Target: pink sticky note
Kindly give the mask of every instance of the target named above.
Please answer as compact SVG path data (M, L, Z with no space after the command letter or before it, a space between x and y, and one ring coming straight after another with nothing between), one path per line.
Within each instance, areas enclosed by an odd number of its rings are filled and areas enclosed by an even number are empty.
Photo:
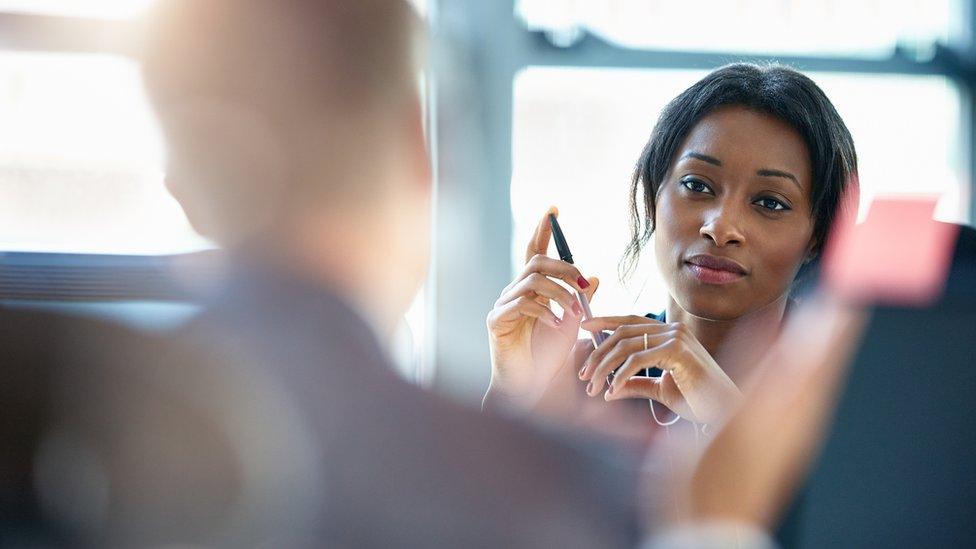
M866 220L860 224L837 224L824 255L824 282L829 291L847 300L862 303L871 302L922 306L937 299L943 291L959 229L957 225L938 222L932 218L938 197L877 197L871 205Z

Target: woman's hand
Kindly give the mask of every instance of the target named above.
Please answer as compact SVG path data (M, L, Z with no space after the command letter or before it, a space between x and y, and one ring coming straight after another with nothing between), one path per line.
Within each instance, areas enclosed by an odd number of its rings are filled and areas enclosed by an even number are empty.
M583 323L583 328L590 331L613 330L613 334L590 355L580 373L581 379L590 381L586 391L591 397L600 394L607 376L614 372L612 383L603 397L607 400L630 398L647 398L660 402L682 417L695 422L710 424L720 422L729 415L741 399L741 392L690 331L681 323L666 324L649 318L635 316L618 317L598 317ZM634 377L638 371L654 367L664 370L661 378Z
M582 290L590 299L598 286L597 278L587 279L571 264L546 256L552 231L547 215L558 212L553 208L541 219L526 252L526 264L522 273L504 289L487 318L492 366L492 378L489 395L498 390L508 398L533 399L541 393L567 360L576 342L583 310L575 295L556 281L561 281L574 290ZM550 309L552 301L558 303L564 312L561 319Z

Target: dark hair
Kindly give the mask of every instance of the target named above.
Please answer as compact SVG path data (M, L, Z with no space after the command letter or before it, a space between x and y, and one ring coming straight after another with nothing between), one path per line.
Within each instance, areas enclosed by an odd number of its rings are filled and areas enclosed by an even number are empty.
M737 105L774 116L790 125L802 136L809 152L813 179L812 184L811 211L814 221L815 253L820 251L841 205L842 198L847 191L857 192L857 160L853 140L845 124L825 94L810 78L791 68L773 64L765 66L743 63L735 63L716 69L676 97L664 108L636 165L630 188L631 239L621 263L622 278L631 273L641 251L654 231L657 193L671 167L678 149L694 126L703 118L719 107ZM638 192L643 189L643 213L638 203Z

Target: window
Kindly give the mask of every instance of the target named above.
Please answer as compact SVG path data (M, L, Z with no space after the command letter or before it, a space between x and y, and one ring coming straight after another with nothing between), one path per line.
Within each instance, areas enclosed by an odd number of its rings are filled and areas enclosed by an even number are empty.
M0 12L10 12L79 17L106 19L120 19L133 18L145 10L155 0L4 0L0 0Z
M4 52L0 54L0 142L0 251L27 251L135 254L159 254L198 250L210 246L191 227L177 204L163 186L163 156L161 140L144 94L136 62L111 55L68 53Z
M585 29L614 43L627 47L686 51L739 53L825 55L877 58L886 57L897 44L925 55L935 41L947 42L962 31L953 25L962 18L953 17L960 7L955 0L825 0L792 2L783 0L743 0L732 2L709 0L606 0L602 1L574 0L521 0L518 4L518 13L529 28L555 31L570 36L574 28Z

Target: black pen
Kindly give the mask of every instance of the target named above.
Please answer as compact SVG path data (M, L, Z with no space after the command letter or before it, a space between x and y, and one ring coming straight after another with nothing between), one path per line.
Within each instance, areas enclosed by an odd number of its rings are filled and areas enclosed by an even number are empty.
M570 249L555 215L549 213L549 219L552 230L554 240L560 259L570 264L574 263ZM589 320L593 318L592 312L586 295L581 291L577 290L577 296L582 307L584 320ZM606 339L606 335L602 331L590 332L595 347L602 343Z

